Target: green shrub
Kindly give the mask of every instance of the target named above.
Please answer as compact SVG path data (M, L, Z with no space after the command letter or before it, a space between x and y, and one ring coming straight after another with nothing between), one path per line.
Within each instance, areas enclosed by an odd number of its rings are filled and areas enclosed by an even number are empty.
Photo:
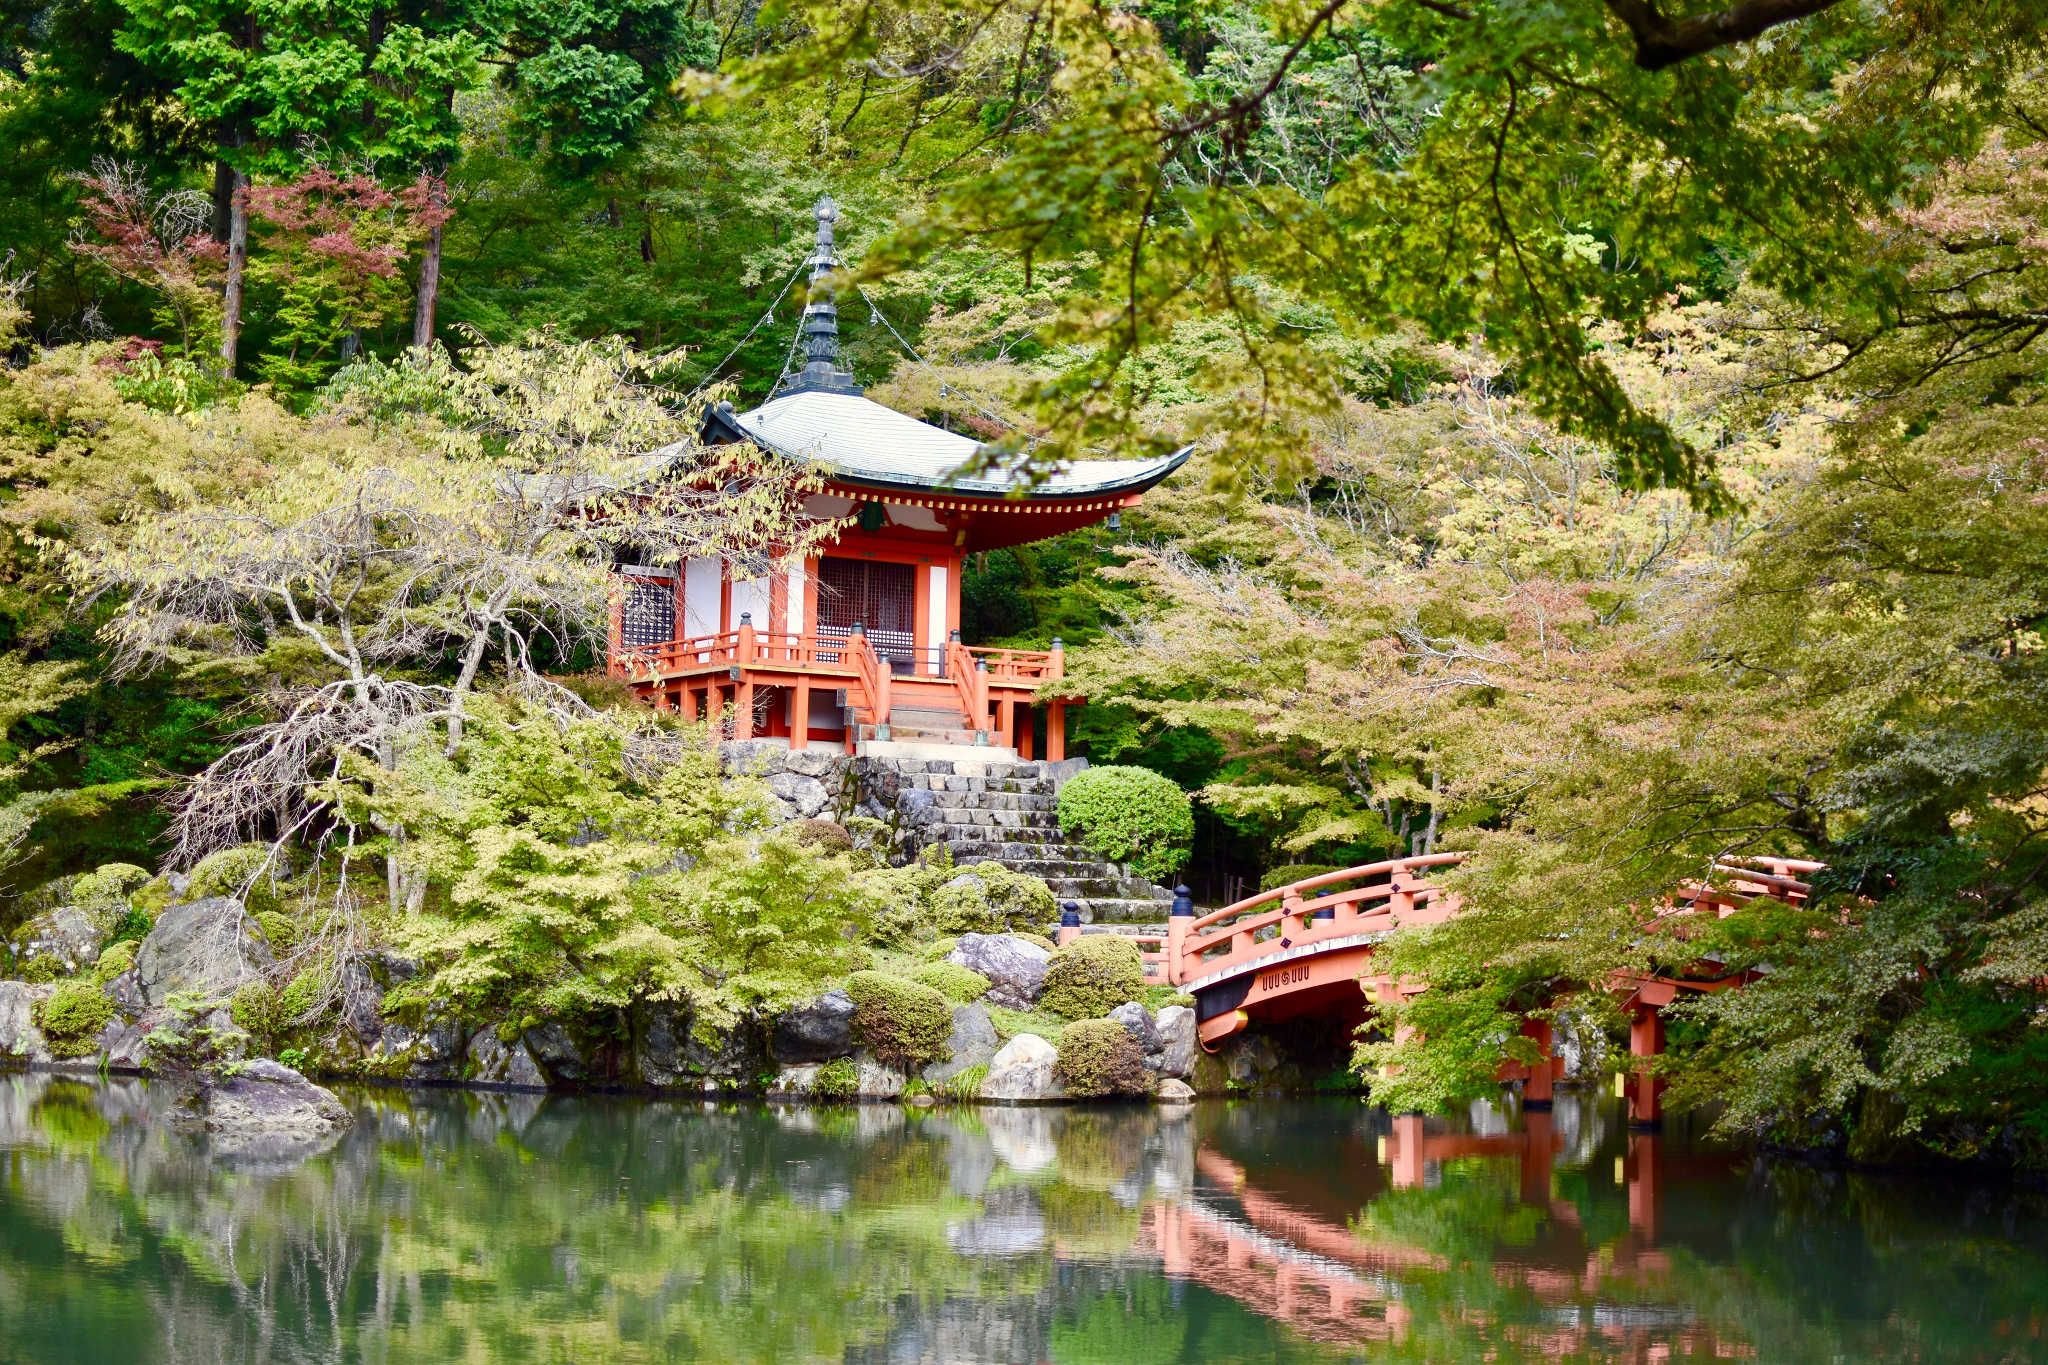
M977 1063L966 1068L952 1077L935 1085L932 1091L941 1098L964 1103L977 1101L990 1069L988 1063Z
M1121 935L1092 933L1055 950L1045 975L1040 1005L1072 1020L1097 1017L1121 1004L1138 999L1145 989L1141 954L1134 940Z
M911 972L910 979L937 991L951 1001L958 1003L970 1003L980 998L990 988L991 982L980 973L961 965L945 961L925 963Z
M1082 770L1063 785L1057 799L1060 827L1101 857L1128 866L1141 876L1165 882L1185 861L1194 831L1191 801L1174 782L1147 769L1113 765Z
M1087 1098L1144 1094L1150 1090L1150 1081L1138 1043L1118 1021L1106 1019L1086 1019L1066 1026L1058 1036L1055 1076L1072 1096Z
M1058 946L1054 939L1044 934L1032 932L1020 932L1014 936L1042 947L1049 952L1056 950Z
M812 847L829 854L852 852L855 843L848 830L836 821L820 818L798 820L790 826L791 836L801 845Z
M909 1072L949 1056L952 1006L938 991L912 980L871 971L853 973L846 988L856 1007L852 1026L855 1038L883 1062Z
M113 1005L95 979L85 978L62 983L36 1009L37 1024L47 1039L53 1056L69 1058L86 1057L96 1051L98 1035L113 1018Z
M1057 899L1044 881L993 862L980 862L962 870L932 892L927 905L940 934L993 933L1040 929L1054 922L1058 914Z
M139 944L131 940L121 940L112 943L103 950L92 973L93 977L101 983L110 982L133 968Z
M273 1044L286 1023L280 993L266 981L257 980L245 983L234 992L229 1005L229 1017L234 1024L252 1037L266 1052Z
M1268 869L1262 876L1259 885L1259 892L1274 890L1311 877L1341 870L1350 864L1287 864Z
M850 1059L842 1058L825 1063L818 1071L809 1093L811 1097L823 1100L845 1100L853 1098L858 1092L859 1082L857 1065Z
M121 914L112 926L110 939L112 943L129 942L139 944L154 926L154 918L151 912L139 906L132 906Z

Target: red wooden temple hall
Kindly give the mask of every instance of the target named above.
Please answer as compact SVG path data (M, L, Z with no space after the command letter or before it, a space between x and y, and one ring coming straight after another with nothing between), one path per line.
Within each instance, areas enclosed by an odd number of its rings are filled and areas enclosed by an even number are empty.
M693 717L728 715L735 738L786 737L794 747L827 742L854 752L909 752L907 745L985 745L994 757L1033 757L1041 725L1045 759L1064 758L1066 696L1059 641L1042 650L984 648L961 641L961 583L968 555L1057 536L1116 516L1186 461L1189 450L1150 460L1077 460L1032 481L1018 459L977 463L980 443L866 399L840 357L836 307L827 280L836 269L833 204L828 197L817 204L811 294L800 324L804 363L780 377L767 402L745 413L723 404L707 418L707 441L749 441L771 455L817 463L828 479L804 510L819 519L852 518L847 530L799 568L762 575L707 557L672 566L623 563L613 607L611 669L649 703Z

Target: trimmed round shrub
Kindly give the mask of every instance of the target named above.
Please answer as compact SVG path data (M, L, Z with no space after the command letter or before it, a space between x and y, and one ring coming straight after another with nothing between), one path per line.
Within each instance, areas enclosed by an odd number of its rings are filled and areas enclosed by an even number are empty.
M96 1051L98 1035L113 1018L113 1005L96 980L86 978L63 982L36 1009L37 1024L47 1038L52 1055L69 1058L86 1057Z
M919 982L878 972L866 971L852 973L846 988L856 1007L852 1025L853 1036L882 1062L910 1072L950 1054L952 1006L941 992Z
M1044 881L993 862L981 862L965 868L930 894L929 907L940 934L995 933L1044 928L1058 917L1056 897Z
M1185 862L1194 831L1192 805L1186 793L1164 776L1143 768L1113 765L1082 770L1063 785L1058 796L1058 816L1062 830L1105 859L1128 866L1142 877L1164 882Z
M1262 875L1258 888L1260 892L1274 890L1311 877L1341 870L1351 864L1288 864L1270 868Z
M1055 1076L1070 1094L1079 1098L1137 1095L1149 1092L1150 1081L1139 1045L1122 1023L1109 1019L1085 1019L1062 1028L1056 1043Z
M1094 934L1081 937L1055 951L1045 974L1040 1005L1071 1020L1097 1017L1124 1003L1138 999L1145 989L1142 958L1134 940L1115 934Z
M970 968L947 961L937 961L921 965L910 974L910 979L937 991L951 1001L964 1004L973 1002L987 992L991 984L988 978Z
M796 820L790 827L790 835L798 844L815 848L828 854L850 852L855 847L850 831L836 821L820 818Z

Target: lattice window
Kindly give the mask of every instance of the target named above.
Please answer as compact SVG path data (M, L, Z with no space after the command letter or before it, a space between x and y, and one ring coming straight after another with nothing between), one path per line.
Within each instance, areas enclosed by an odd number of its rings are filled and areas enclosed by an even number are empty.
M676 584L674 578L653 578L629 577L623 606L621 627L622 643L626 648L666 644L676 639Z
M819 634L825 638L844 638L856 621L863 625L871 647L897 671L908 671L915 662L915 566L906 564L825 557L820 563L818 576Z

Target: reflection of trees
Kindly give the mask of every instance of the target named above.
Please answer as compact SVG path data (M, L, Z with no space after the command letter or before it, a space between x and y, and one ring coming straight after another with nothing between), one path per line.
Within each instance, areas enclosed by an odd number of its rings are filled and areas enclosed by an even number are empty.
M1303 1359L1368 1350L1377 1359L1694 1358L1737 1348L1763 1358L2001 1359L2048 1295L2041 1254L2014 1254L2005 1201L1757 1165L1743 1184L1682 1150L1566 1113L1518 1150L1522 1132L1415 1134L1357 1105L1209 1108L1169 1118L1143 1109L806 1110L444 1093L359 1095L359 1123L334 1150L285 1172L220 1167L142 1085L0 1075L0 1311L8 1359L156 1358L282 1361L697 1358L1013 1360Z

